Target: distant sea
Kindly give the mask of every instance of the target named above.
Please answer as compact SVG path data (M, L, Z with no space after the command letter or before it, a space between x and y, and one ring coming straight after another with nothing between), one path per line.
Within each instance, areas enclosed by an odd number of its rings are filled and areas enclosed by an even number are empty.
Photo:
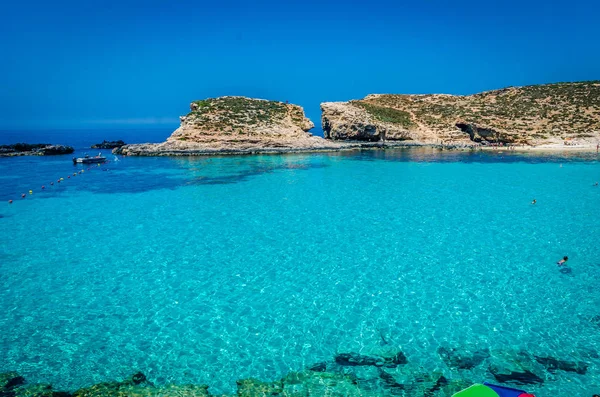
M498 365L519 366L520 352L583 363L586 374L546 369L531 359L528 364L544 383L521 386L540 397L587 396L600 392L600 186L600 164L595 153L569 156L513 153L453 152L425 148L294 155L202 157L120 157L103 150L111 162L91 166L72 165L71 155L0 157L0 372L16 370L31 382L52 383L56 389L74 390L98 382L122 379L140 370L154 383L205 383L214 394L235 392L237 379L252 377L268 381L318 363L356 377L374 395L391 395L376 367L335 366L334 356L340 353L371 355L403 351L409 364L383 370L399 383L430 373L471 382L496 381L488 369ZM161 142L173 131L166 129L2 132L2 143L41 142L71 144L82 154L93 143L121 138L127 142ZM461 357L481 357L471 369L455 369L441 353L450 351ZM568 254L568 266L559 268L555 262Z

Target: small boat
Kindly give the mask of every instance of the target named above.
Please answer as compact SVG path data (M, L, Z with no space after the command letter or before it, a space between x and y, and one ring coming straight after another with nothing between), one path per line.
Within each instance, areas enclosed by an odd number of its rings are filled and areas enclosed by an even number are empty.
M87 155L86 156L77 158L73 157L73 163L75 164L79 163L88 164L103 163L107 161L106 157L100 155L92 157L91 157Z

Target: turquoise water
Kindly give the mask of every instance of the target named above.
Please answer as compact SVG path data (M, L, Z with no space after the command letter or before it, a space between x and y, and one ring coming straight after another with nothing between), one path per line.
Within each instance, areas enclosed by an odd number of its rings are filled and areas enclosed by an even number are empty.
M404 351L411 365L453 376L466 375L447 369L437 353L439 345L488 347L493 350L519 350L589 363L585 376L563 371L548 375L543 387L532 387L538 396L589 395L600 391L600 328L590 319L600 314L600 188L592 185L600 179L600 166L595 155L582 158L550 158L515 155L451 153L424 149L337 154L206 158L123 158L67 179L78 168L69 163L71 156L0 158L0 340L0 372L14 369L31 381L54 383L55 388L70 389L126 376L139 369L156 383L207 383L213 392L232 392L238 378L253 377L268 380L348 351L367 354L388 343ZM467 372L468 379L494 381L484 365ZM555 262L568 254L571 273L561 273ZM20 196L31 188L35 193L22 200ZM48 185L62 176L65 182Z

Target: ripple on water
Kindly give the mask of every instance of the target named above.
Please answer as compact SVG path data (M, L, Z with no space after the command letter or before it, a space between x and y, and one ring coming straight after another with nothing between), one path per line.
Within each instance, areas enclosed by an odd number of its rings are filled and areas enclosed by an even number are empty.
M587 362L587 374L551 372L536 395L593 393L598 377L598 298L597 294L600 190L592 186L600 170L597 162L563 159L559 161L510 154L501 159L486 153L446 155L429 151L373 151L354 154L228 157L207 159L129 158L107 166L110 171L94 170L4 208L0 225L11 237L0 244L0 343L6 355L0 370L18 370L28 379L71 389L110 379L123 378L140 369L156 383L208 383L214 393L235 390L235 379L253 377L268 380L319 362L331 362L337 353L375 354L387 349L402 349L414 371L440 371L450 376L467 376L447 366L437 350L443 346L471 352L487 348L491 358L469 370L469 380L493 380L487 364L513 351ZM0 175L13 174L10 178L0 177L3 198L73 169L58 163L42 167L44 158L29 162L0 162ZM568 253L570 267L559 269L554 262ZM404 370L399 368L388 371L398 378Z

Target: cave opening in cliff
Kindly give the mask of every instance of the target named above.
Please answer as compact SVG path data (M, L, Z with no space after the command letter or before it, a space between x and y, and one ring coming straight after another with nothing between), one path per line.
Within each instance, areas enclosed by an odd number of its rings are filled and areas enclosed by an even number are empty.
M457 123L455 126L460 129L463 133L467 133L469 136L471 141L480 143L481 141L481 137L475 137L475 132L470 124L462 123Z

